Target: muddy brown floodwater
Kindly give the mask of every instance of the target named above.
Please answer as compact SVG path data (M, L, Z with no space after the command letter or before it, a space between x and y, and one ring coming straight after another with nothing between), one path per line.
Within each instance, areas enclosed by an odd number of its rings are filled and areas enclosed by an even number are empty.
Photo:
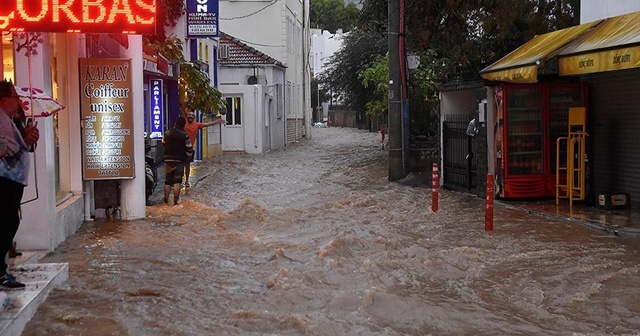
M412 174L398 184L387 181L387 151L380 150L378 134L352 129L313 129L313 137L264 155L227 155L199 164L195 173L200 181L183 196L180 206L164 206L158 189L144 221L88 222L41 262L69 262L69 280L51 293L24 330L23 335L640 335L640 302L637 289L640 282L640 245L636 240L607 235L575 223L541 217L496 203L493 235L485 233L483 199L442 190L437 214L430 211L430 190Z

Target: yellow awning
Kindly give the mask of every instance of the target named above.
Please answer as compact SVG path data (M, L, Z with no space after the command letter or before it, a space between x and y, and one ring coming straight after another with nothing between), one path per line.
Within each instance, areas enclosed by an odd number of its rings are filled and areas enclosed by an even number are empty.
M515 83L533 83L537 82L537 70L546 60L555 56L559 53L560 49L589 29L601 21L596 21L575 26L540 35L533 38L515 50L491 65L480 71L481 77L488 80Z
M559 54L559 75L576 75L640 67L640 11L606 19L594 29L568 46Z

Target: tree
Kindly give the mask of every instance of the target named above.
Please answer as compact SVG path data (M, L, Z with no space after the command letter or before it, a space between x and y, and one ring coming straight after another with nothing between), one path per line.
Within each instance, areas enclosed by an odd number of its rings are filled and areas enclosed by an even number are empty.
M360 72L365 70L376 61L378 56L386 54L387 50L386 36L372 32L368 32L359 29L355 29L345 35L341 49L336 52L330 60L330 66L326 73L325 77L331 91L341 96L345 106L359 112L364 112L366 109L366 103L375 98L371 88L365 88L362 82L358 77Z
M211 86L211 82L208 75L196 68L192 63L188 62L184 59L183 42L178 38L174 36L167 37L164 30L165 27L171 27L176 25L179 18L185 14L185 5L183 0L159 0L158 13L158 26L156 35L147 35L143 36L144 43L172 62L178 64L180 68L180 75L178 81L180 87L180 91L186 93L189 98L189 104L193 109L205 112L217 111L225 105L222 95L215 87Z
M349 31L354 28L357 19L359 15L359 11L354 4L347 4L346 6L342 0L311 0L310 5L310 25L313 27L334 32L338 29L343 29L344 32Z
M362 82L364 88L372 87L375 98L369 101L365 104L366 110L366 114L373 120L382 120L385 124L388 116L388 83L389 79L388 60L388 55L378 55L372 65L363 71L359 73L358 77Z

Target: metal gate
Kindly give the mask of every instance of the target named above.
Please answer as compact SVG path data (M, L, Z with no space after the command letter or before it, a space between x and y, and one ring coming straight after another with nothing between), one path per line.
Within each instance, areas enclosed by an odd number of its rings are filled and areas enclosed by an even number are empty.
M468 192L474 192L477 188L477 159L474 152L476 137L468 136L466 132L470 121L468 116L464 115L446 115L443 124L443 186L453 190Z

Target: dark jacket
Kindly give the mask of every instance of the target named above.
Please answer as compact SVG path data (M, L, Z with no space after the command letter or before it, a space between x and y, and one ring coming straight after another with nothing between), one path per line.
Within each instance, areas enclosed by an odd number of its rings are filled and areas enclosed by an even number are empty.
M187 133L183 129L177 128L173 128L166 131L163 138L164 150L164 161L183 162L187 162L193 154L193 151L191 143Z

